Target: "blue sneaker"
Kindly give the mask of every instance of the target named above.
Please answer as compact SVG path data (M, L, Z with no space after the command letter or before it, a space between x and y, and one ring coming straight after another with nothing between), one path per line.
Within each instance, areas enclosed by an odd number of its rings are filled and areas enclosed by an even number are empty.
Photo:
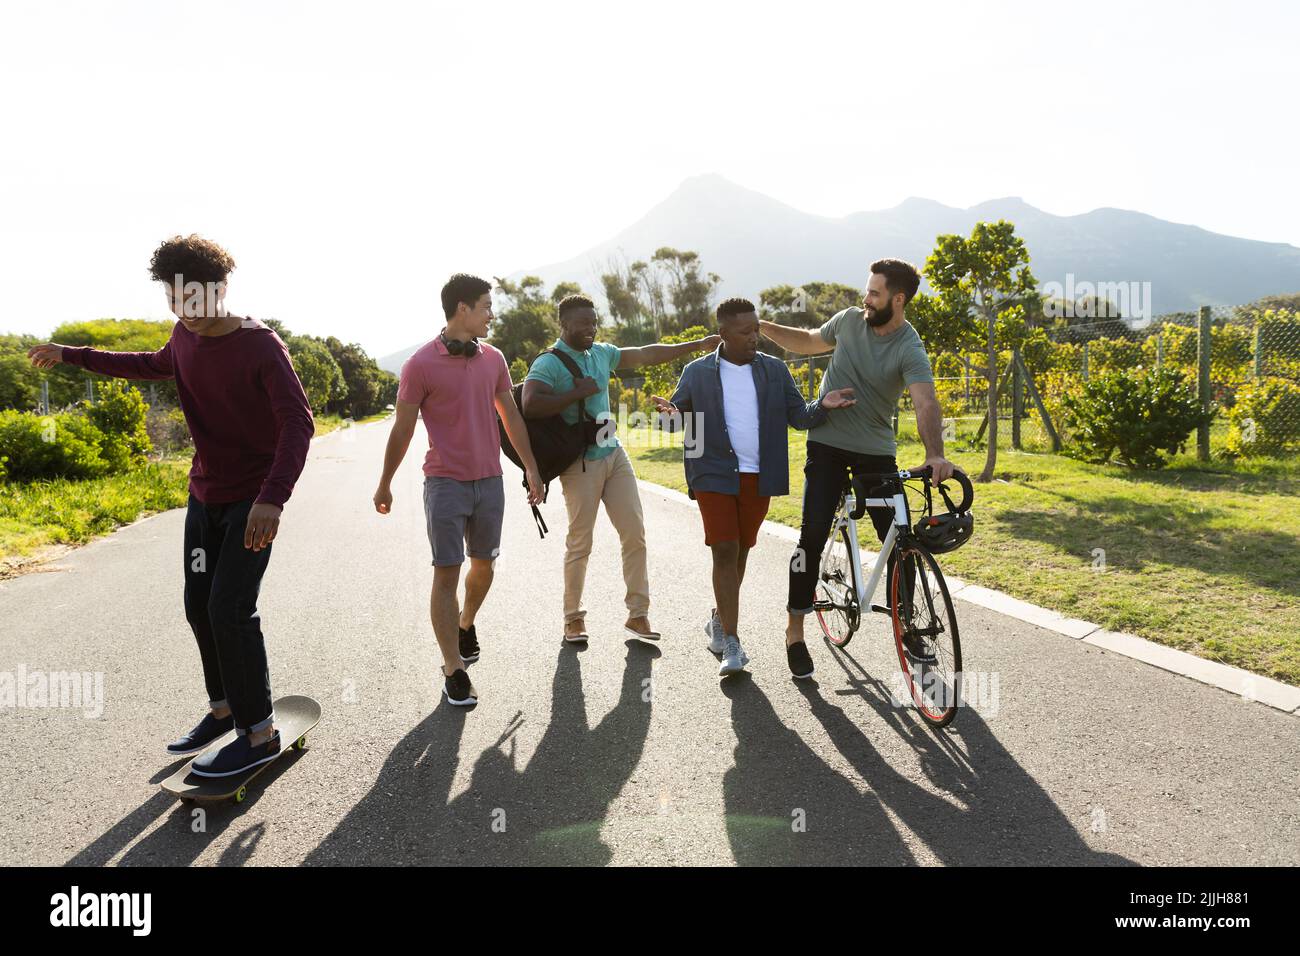
M231 730L234 726L232 713L221 719L216 718L209 712L194 728L177 740L168 745L166 749L168 754L177 756L195 753L206 749L212 742Z
M237 775L276 758L281 750L280 734L277 730L268 742L255 746L250 745L248 735L237 736L235 740L219 749L207 753L196 759L191 767L193 773L206 777L221 777Z

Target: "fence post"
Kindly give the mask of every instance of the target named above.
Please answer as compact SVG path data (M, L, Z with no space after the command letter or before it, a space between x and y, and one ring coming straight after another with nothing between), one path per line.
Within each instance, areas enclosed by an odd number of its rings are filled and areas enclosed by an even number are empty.
M1197 393L1203 411L1209 410L1211 401L1211 383L1210 379L1211 361L1211 307L1202 305L1199 312L1198 335L1198 378ZM1198 426L1197 445L1197 456L1200 461L1208 461L1210 457L1210 427L1207 420Z
M92 378L87 377L86 381L87 391L87 400L92 403L94 402L94 382Z
M1089 344L1086 340L1082 346L1082 377L1085 382L1089 381Z
M964 365L965 375L965 407L969 410L970 404L971 368L970 355L965 353L962 357Z
M1261 377L1261 355L1262 351L1261 344L1261 324L1256 316L1254 327L1253 338L1253 378L1255 383L1258 384Z
M1012 430L1011 441L1013 450L1021 450L1021 418L1022 396L1022 380L1020 371L1021 363L1020 349L1017 347L1013 349L1012 364Z
M806 400L811 401L814 396L813 378L814 363L813 356L808 356L807 362Z
M50 411L48 379L42 379L41 384L40 411L42 415L49 415Z

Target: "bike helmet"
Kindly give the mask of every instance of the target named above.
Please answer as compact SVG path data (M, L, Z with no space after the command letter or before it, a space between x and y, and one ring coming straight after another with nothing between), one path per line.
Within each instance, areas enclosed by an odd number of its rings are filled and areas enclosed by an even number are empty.
M933 554L941 554L953 551L965 544L970 538L973 532L973 516L968 513L948 513L922 518L913 528L916 538Z

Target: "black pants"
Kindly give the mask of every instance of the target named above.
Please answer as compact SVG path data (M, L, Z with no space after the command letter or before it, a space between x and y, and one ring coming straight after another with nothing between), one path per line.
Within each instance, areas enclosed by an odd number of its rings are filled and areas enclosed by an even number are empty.
M791 560L789 577L788 612L807 614L812 609L821 558L848 475L891 473L898 470L895 457L860 454L810 440L807 444L802 520L799 544ZM882 543L895 519L893 509L874 507L866 510ZM889 555L886 581L886 604L890 602L888 590L896 558L896 550ZM911 580L904 583L910 591Z
M266 650L256 605L262 578L269 562L271 545L257 551L244 547L244 533L252 501L206 505L190 494L184 532L185 589L184 598L186 617L197 639L209 701L216 706L224 701L232 712L236 728L242 733L264 729L272 715L272 699Z

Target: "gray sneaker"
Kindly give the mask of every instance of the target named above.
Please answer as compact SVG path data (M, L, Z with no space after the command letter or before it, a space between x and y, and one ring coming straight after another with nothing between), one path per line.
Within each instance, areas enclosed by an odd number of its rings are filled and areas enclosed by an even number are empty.
M738 638L733 635L725 635L723 656L719 671L719 676L726 676L741 672L749 661L741 648Z
M715 608L711 613L711 617L705 629L706 634L709 638L708 650L712 653L718 655L724 654L725 648L725 635Z

